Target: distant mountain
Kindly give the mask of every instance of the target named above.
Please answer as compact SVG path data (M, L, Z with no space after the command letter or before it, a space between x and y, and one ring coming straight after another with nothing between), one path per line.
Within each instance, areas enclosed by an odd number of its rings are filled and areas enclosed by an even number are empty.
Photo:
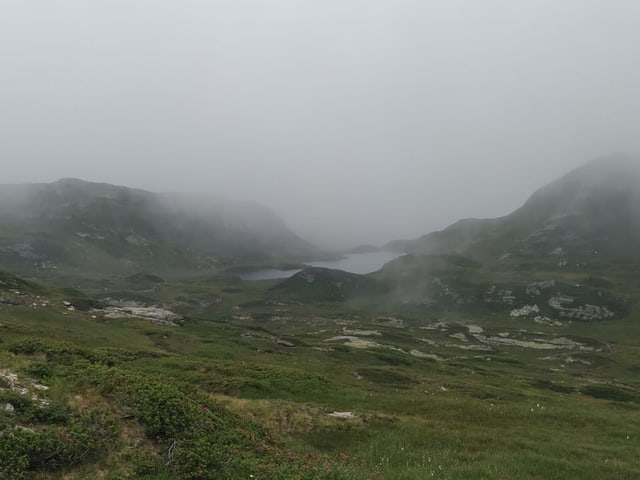
M568 258L589 260L640 257L640 163L627 157L617 156L595 160L571 172L534 193L522 207L505 217L494 219L470 219L462 220L441 231L430 233L416 240L391 242L388 247L410 253L433 254L462 254L481 258L507 261L511 258L535 258L546 257L562 265Z
M176 273L233 265L239 262L265 262L271 259L288 259L307 258L318 253L317 249L291 232L279 217L267 209L256 204L235 202L205 195L161 194L120 186L69 179L64 179L48 184L0 185L0 265L18 272L39 276L117 275L126 276L139 272Z

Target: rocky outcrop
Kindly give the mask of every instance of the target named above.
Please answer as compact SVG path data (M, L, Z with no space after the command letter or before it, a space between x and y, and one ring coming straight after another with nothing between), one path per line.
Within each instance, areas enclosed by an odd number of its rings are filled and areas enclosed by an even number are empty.
M151 321L153 324L168 326L179 326L184 322L182 317L170 311L159 307L123 306L111 306L95 312L101 312L105 318L111 319L122 318L137 318Z
M560 316L568 318L586 321L601 320L612 318L615 314L610 309L605 306L601 306L588 304L573 306L575 300L573 297L562 295L554 296L548 301L548 305L553 309L557 311Z
M527 286L525 290L525 293L530 296L538 296L545 290L552 288L556 285L556 280L548 280L546 281L541 281L532 283Z
M535 305L526 305L521 308L512 310L510 313L510 316L515 318L529 315L539 313L540 311L539 307L538 306L534 304Z

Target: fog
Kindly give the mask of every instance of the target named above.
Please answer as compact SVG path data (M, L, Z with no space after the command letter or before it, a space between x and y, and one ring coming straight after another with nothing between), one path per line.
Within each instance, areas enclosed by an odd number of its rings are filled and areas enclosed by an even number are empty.
M518 207L535 189L592 158L620 151L640 152L640 2L633 0L537 0L533 1L461 0L93 0L3 0L0 4L0 183L41 182L69 176L160 191L197 191L257 202L272 208L300 235L321 246L342 247L414 237L445 226L461 217L498 217Z

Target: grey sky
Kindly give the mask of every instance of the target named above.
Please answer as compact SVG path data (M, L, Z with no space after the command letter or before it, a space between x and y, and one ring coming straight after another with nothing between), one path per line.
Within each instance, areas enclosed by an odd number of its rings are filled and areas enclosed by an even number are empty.
M201 0L1 0L0 5L0 159L2 182L50 181L66 175L157 190L206 190L233 198L254 200L274 208L298 233L319 244L344 246L418 236L466 216L500 216L519 206L534 189L591 158L618 151L640 152L640 1L632 0Z

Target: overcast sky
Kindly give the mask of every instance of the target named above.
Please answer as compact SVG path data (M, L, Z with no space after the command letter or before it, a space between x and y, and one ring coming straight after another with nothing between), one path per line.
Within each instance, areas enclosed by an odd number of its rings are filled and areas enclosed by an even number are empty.
M301 235L324 246L348 246L414 237L442 227L462 217L488 217L506 214L521 204L534 189L594 157L622 151L640 152L640 0L117 0L0 0L0 183L52 181L65 175L156 190L209 191L232 198L254 200L273 208Z

